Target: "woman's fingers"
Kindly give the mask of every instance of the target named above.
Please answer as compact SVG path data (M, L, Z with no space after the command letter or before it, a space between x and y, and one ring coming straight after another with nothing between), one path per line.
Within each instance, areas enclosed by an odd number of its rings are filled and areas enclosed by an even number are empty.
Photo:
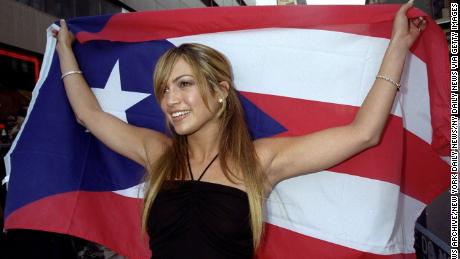
M61 19L59 22L60 27L59 30L55 29L52 30L52 36L56 38L58 43L57 45L57 49L58 51L65 48L71 48L72 45L75 38L72 32L69 30L67 25L64 19Z
M419 18L411 19L411 24L417 27L419 27L423 21L423 18L421 17L417 17Z
M413 6L413 1L406 2L408 3L402 5L397 12L394 19L393 30L399 33L405 30L406 32L408 28L408 19L406 15L407 11Z
M401 7L398 12L399 13L405 15L408 10L413 6L414 0L411 0L409 1L403 5Z
M426 20L422 17L417 17L419 18L412 19L410 22L410 29L409 27L410 32L419 32L423 31L426 27Z
M410 48L417 38L426 27L428 22L423 17L411 18L409 19L406 14L409 9L413 7L413 0L412 0L401 6L396 14L395 19L393 24L392 37L392 41L397 43L402 46Z
M420 32L421 32L426 29L427 24L426 20L424 20L417 26L417 30Z
M425 20L423 20L421 27L422 31L427 27L427 21Z
M60 19L60 24L61 30L69 31L68 30L68 28L66 23L64 19Z
M412 0L411 0L407 2L408 3L402 5L396 14L395 19L395 23L396 23L401 25L406 24L407 27L407 16L406 14L409 9L413 6L414 1Z

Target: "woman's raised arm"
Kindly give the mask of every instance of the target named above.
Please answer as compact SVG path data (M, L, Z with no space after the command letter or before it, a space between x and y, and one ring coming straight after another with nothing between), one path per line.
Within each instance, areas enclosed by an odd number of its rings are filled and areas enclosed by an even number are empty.
M426 26L425 20L421 17L409 20L405 13L413 6L413 1L409 1L400 8L395 17L390 43L385 53L377 78L352 123L344 126L327 129L303 136L295 137L261 139L255 142L256 148L263 167L271 183L275 184L281 180L302 174L319 171L329 168L370 147L378 144L394 101L404 64L406 55L414 42Z
M101 108L97 100L83 76L75 71L80 71L78 64L72 49L72 44L74 40L74 36L68 29L64 20L60 20L60 31L53 31L53 35L58 40L56 48L60 61L61 71L64 76L63 80L68 98L78 122L85 127L97 138L114 151L146 167L153 161L160 156L165 146L169 144L170 140L164 135L160 133L149 129L132 126L105 112Z

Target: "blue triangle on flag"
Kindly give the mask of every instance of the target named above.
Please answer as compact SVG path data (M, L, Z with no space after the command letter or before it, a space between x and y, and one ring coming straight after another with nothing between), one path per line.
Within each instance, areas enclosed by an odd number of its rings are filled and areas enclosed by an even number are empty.
M240 100L242 104L245 111L245 117L251 136L256 139L273 136L288 130L283 126L263 111L241 94L239 94Z

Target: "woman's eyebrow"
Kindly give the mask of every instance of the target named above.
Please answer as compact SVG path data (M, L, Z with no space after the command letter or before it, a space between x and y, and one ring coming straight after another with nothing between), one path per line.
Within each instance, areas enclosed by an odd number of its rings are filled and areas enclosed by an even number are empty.
M188 76L194 77L193 76L193 75L188 74L185 74L181 75L175 78L175 80L174 78L172 82L175 83L176 82L183 77Z

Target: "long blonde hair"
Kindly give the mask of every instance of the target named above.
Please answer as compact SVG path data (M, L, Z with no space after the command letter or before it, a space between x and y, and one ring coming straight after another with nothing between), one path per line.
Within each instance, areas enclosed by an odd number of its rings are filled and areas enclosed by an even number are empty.
M223 101L222 106L218 113L221 122L220 126L221 136L219 143L219 149L220 165L224 174L231 182L235 183L235 179L242 180L245 186L249 201L254 250L259 246L263 233L263 222L264 214L263 210L265 177L261 170L258 158L244 118L244 112L233 83L233 76L231 66L225 56L216 50L201 44L182 44L181 46L170 49L159 60L154 71L154 92L159 102L163 97L167 81L176 62L181 58L190 65L198 83L199 91L207 107L209 102L206 98L206 91L210 91L214 95L225 90L218 84L224 80L230 85L227 97ZM151 206L165 180L185 180L187 176L187 145L186 136L176 134L169 124L173 143L165 151L158 160L151 164L147 171L146 187L142 217L142 226L145 231ZM234 172L230 171L229 160L235 171L242 173L243 179Z

